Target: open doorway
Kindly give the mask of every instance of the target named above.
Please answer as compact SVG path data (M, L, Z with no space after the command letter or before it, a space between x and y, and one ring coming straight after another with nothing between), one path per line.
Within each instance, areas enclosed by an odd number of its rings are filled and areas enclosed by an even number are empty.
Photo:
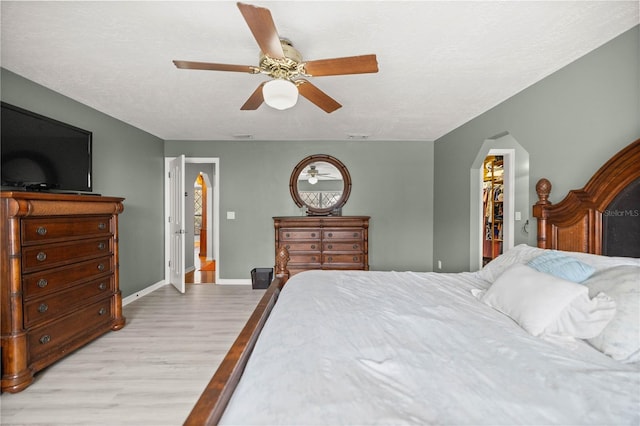
M212 226L211 207L211 200L213 193L213 189L210 178L211 170L205 170L210 167L195 167L199 170L193 184L193 269L185 274L185 283L215 283L215 271L216 261L214 256L208 243L211 241L209 227ZM190 173L189 168L186 173Z
M481 200L479 217L481 233L480 242L481 264L483 266L510 248L514 247L514 191L515 187L513 166L515 153L513 149L490 149L482 163L482 167L480 172L481 188L480 196Z
M489 155L483 160L482 175L482 227L483 231L482 248L482 265L485 265L498 256L503 253L505 247L504 243L507 229L510 224L505 221L505 157L502 155ZM507 180L506 185L510 184Z
M214 163L194 163L191 158L185 158L185 227L187 231L185 237L185 282L190 283L215 283L215 270L214 266L215 256L211 242L216 237L208 225L213 223L212 213L213 209L212 199L216 191L213 182L216 171Z

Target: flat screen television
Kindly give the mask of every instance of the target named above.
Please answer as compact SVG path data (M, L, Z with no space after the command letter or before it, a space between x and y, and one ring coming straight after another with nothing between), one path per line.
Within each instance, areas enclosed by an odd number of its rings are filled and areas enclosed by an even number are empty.
M0 166L1 182L3 189L35 191L72 192L92 192L92 133L87 131L9 104L1 102L0 131L1 135L0 146Z

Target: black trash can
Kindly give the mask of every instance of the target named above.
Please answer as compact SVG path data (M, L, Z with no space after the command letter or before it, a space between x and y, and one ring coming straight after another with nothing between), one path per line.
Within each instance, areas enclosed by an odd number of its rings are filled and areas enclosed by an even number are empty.
M255 268L251 270L252 286L253 289L267 289L272 281L273 275L273 268Z

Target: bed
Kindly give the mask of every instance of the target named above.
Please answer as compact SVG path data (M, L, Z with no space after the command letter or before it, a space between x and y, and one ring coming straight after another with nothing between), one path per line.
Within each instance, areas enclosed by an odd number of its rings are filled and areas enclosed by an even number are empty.
M541 178L536 187L539 199L533 208L538 228L538 247L520 245L504 253L478 272L436 273L362 271L307 271L288 278L286 249L280 249L276 261L276 277L194 407L185 424L611 424L640 424L640 262L638 258L640 209L640 139L619 152L596 173L583 189L572 191L558 204L550 202L551 182Z

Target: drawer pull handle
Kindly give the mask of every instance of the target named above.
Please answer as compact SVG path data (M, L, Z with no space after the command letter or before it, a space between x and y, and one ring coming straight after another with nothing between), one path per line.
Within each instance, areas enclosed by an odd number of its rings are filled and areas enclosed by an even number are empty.
M103 242L100 242L98 245L98 249L100 250L104 250L106 246L107 245Z
M358 261L358 257L356 256L354 256L353 259L354 262L357 262Z
M100 316L105 315L107 311L106 308L102 307L101 307L99 311L98 312L98 313Z
M329 256L328 259L329 262L333 262L331 261L333 260L331 256Z
M355 243L353 246L353 249L357 249L358 247L357 243L356 245Z
M316 261L316 257L314 256L315 257L311 257L311 259L312 261Z
M333 248L332 244L329 244L328 247L328 249L332 249Z
M46 279L42 278L38 280L37 285L40 288L44 288L48 285L48 281Z
M312 244L311 247L311 249L315 249L316 248L315 244Z
M106 224L102 222L98 224L98 228L99 230L103 230L106 229Z
M285 234L287 238L290 237L290 233L287 233Z
M286 245L285 247L288 251L290 249L290 245Z
M100 291L101 290L105 290L107 287L106 283L102 282L103 283L100 283L98 287Z
M46 260L47 256L45 252L40 252L36 255L36 259L41 262Z
M316 233L312 233L311 236L312 237L316 237Z
M358 233L356 232L354 232L353 235L353 237L358 237Z
M43 335L39 340L40 344L46 344L50 342L51 340L51 336L49 335Z
M97 269L100 271L104 271L105 267L104 264L101 263L97 265Z
M39 235L43 236L47 234L47 228L43 226L39 226L36 231L38 235Z
M44 303L42 303L38 308L38 312L43 313L45 313L48 309L48 305Z
M329 234L328 232L328 236L331 237L334 235L330 232Z

